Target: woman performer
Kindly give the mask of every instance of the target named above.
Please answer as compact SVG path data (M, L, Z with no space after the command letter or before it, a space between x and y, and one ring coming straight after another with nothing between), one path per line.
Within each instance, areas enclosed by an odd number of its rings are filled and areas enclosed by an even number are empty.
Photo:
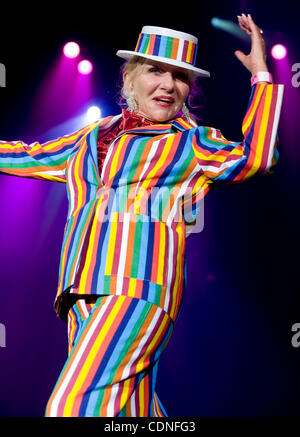
M251 51L248 56L238 50L235 55L251 73L252 92L242 126L243 142L228 141L216 128L198 126L185 105L193 82L197 76L208 77L210 73L195 66L198 39L185 33L164 28L147 26L143 28L134 51L118 50L117 55L127 60L123 73L123 94L129 107L119 115L106 117L71 134L46 143L0 142L0 168L3 173L67 183L69 207L61 254L58 291L55 308L60 318L68 323L69 355L46 408L46 416L58 417L167 416L155 390L158 361L171 335L181 304L185 280L185 240L196 224L201 201L214 183L244 181L254 175L271 172L277 160L275 147L284 86L273 84L266 63L266 52L262 33L250 16L243 15L239 20L240 27L251 37Z

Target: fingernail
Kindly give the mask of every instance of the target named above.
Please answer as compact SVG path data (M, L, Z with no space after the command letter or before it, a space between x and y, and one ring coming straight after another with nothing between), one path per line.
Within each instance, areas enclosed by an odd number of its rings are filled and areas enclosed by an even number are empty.
M252 18L250 14L247 15L249 16L247 17Z
M247 16L243 13L242 12L242 16L246 17Z

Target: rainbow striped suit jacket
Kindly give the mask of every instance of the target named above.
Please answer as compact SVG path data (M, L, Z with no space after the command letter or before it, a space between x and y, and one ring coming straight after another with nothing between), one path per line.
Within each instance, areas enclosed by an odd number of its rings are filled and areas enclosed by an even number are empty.
M197 125L191 118L188 122L180 117L171 122L151 125L121 132L109 147L102 170L100 175L97 164L97 135L99 129L108 130L120 119L121 115L106 117L71 134L43 144L35 143L28 145L20 141L0 141L0 171L7 174L66 183L69 202L68 218L65 228L60 261L58 291L54 306L59 316L66 321L68 294L121 294L145 299L162 307L174 320L178 313L185 281L185 251L186 237L192 232L202 200L214 183L241 182L258 173L271 173L277 159L276 145L278 124L283 94L284 85L258 84L253 87L242 126L243 142L228 141L216 128Z

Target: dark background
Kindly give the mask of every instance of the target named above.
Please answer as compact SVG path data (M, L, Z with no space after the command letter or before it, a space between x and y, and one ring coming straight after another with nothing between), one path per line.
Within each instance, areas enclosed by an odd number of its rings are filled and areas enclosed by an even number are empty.
M245 183L218 187L206 197L204 230L198 234L192 234L187 243L187 261L188 283L182 309L172 338L161 360L158 374L157 393L171 417L220 416L298 416L300 411L299 379L300 349L292 346L292 324L300 323L299 304L299 181L299 130L300 89L291 85L292 74L279 77L276 66L269 55L268 63L277 83L286 83L286 88L279 131L280 141L279 148L280 158L275 175L255 178ZM5 88L0 88L0 138L6 140L41 141L44 132L63 121L64 105L59 101L56 109L44 107L35 123L32 104L41 82L58 57L65 42L76 39L82 46L83 54L94 62L93 81L95 99L99 101L104 116L121 112L117 103L120 60L114 53L119 49L134 49L138 35L143 25L164 26L194 34L199 38L197 65L211 72L211 78L202 80L202 101L206 105L202 116L205 124L216 127L230 140L241 140L241 125L250 93L250 74L234 56L234 51L240 49L248 53L249 46L231 35L211 26L210 21L213 16L234 21L239 13L249 13L264 30L268 51L277 41L287 45L290 65L300 62L299 12L296 1L275 2L245 1L150 2L90 3L30 3L8 6L1 18L0 62L6 66L7 83ZM30 417L43 416L46 403L67 356L67 328L57 317L52 306L56 292L60 251L67 210L65 185L1 175L0 182L1 203L0 208L0 322L6 326L6 348L0 348L0 417Z

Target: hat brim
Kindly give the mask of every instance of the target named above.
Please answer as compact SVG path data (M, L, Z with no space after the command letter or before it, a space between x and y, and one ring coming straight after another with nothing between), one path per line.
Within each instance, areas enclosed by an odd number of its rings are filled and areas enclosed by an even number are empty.
M196 77L210 77L210 72L195 67L185 62L180 61L157 56L140 53L134 51L118 50L116 54L120 57L126 60L128 60L133 56L138 56L149 59L166 64L170 64L191 71L195 74Z

